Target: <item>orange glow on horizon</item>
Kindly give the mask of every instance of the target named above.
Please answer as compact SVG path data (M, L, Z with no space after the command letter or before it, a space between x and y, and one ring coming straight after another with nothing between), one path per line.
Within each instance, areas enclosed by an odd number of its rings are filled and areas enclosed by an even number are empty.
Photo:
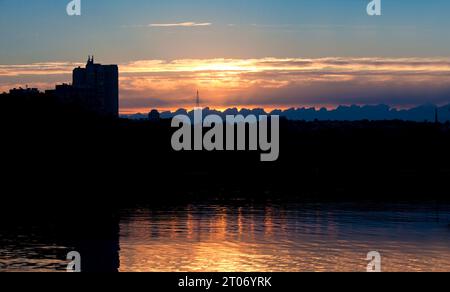
M333 58L312 59L302 58L219 59L184 59L168 61L162 60L142 60L119 64L120 72L120 108L122 114L145 113L155 108L161 111L172 111L182 108L191 109L195 107L195 91L200 90L202 107L221 110L229 108L263 108L267 110L309 107L332 109L339 105L354 103L363 104L373 104L372 99L391 94L392 103L406 104L404 100L406 95L414 96L420 93L427 98L430 87L437 96L449 91L447 87L450 82L450 58ZM25 65L0 65L0 76L7 80L0 83L0 92L19 86L37 87L42 90L52 88L59 83L70 83L72 69L82 64L50 62ZM383 89L388 93L378 92Z

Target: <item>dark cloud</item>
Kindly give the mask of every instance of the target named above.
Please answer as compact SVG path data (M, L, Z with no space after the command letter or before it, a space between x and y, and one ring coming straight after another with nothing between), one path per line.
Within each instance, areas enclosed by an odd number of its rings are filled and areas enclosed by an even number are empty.
M219 108L228 107L264 107L277 108L311 106L320 107L324 106L331 107L343 104L376 104L381 103L397 106L408 106L429 103L443 104L450 102L450 60L437 58L357 58L285 59L266 58L262 59L234 60L228 59L184 60L162 61L157 60L139 61L120 65L121 108L128 111L150 108L172 109L181 107L190 108L195 105L195 93L198 88L201 92L202 103L206 106ZM0 65L0 91L14 86L35 85L51 88L55 83L70 82L70 75L74 64L49 63L47 64L15 65Z

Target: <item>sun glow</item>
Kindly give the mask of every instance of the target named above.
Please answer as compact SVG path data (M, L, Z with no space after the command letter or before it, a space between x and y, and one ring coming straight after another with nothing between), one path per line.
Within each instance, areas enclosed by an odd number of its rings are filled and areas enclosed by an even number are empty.
M385 103L384 98L389 95L388 104L401 106L405 104L405 100L410 99L416 103L417 98L429 96L430 87L437 97L443 96L449 91L450 77L450 58L332 58L310 59L305 58L213 59L142 60L119 64L120 72L120 103L121 113L146 112L151 108L162 110L172 110L180 108L192 109L195 105L195 91L200 90L202 98L202 106L218 109L224 109L232 107L245 108L285 109L292 107L332 107L343 104L364 104ZM53 62L24 65L0 65L0 91L6 91L11 88L28 85L42 89L53 88L55 83L70 82L70 73L77 63L57 63ZM428 98L425 102L434 102Z

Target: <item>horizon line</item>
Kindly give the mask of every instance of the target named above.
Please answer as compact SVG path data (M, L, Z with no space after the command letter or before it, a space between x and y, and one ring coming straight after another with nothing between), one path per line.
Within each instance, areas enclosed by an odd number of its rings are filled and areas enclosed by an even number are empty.
M391 111L407 111L418 108L425 107L440 109L450 108L450 102L443 105L439 105L431 103L425 103L417 105L411 105L407 107L400 107L381 103L377 104L343 104L331 107L305 106L276 107L247 106L214 107L207 107L209 106L201 107L203 110L214 111L223 113L228 110L237 110L240 112L244 110L254 111L257 110L262 110L267 113L271 113L275 111L280 111L285 112L291 110L313 110L317 112L324 110L328 112L336 111L340 108L349 108L356 107L360 108L371 107L379 107L383 106L388 108ZM124 110L120 111L119 115L133 115L146 114L155 109L161 113L174 113L178 111L192 112L197 107L193 106L191 107L165 108L152 107L144 108L137 110Z

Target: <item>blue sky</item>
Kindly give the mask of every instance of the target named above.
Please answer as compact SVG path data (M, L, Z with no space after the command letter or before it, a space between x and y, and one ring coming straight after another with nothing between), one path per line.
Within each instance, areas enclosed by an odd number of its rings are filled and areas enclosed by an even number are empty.
M26 84L43 89L53 88L56 83L70 82L72 68L83 64L89 54L95 54L97 62L118 64L120 68L120 103L122 112L146 111L150 108L173 109L180 107L192 108L196 90L200 90L205 105L218 108L235 106L243 107L286 108L304 106L325 107L329 108L344 104L388 104L393 106L408 107L426 103L446 104L450 102L450 0L382 0L382 17L367 16L366 8L370 0L114 0L82 0L82 16L69 17L66 13L67 0L0 0L0 92Z
M450 0L383 0L383 17L369 17L366 13L367 0L166 0L162 1L144 0L82 0L82 17L70 17L65 14L65 7L70 0L0 0L0 35L2 42L0 49L0 64L12 64L51 61L82 61L88 53L93 53L110 62L120 62L144 59L215 58L307 57L354 56L426 57L450 55L450 39L449 35L450 19ZM211 26L185 27L145 27L150 24L173 24L182 22L211 23Z

